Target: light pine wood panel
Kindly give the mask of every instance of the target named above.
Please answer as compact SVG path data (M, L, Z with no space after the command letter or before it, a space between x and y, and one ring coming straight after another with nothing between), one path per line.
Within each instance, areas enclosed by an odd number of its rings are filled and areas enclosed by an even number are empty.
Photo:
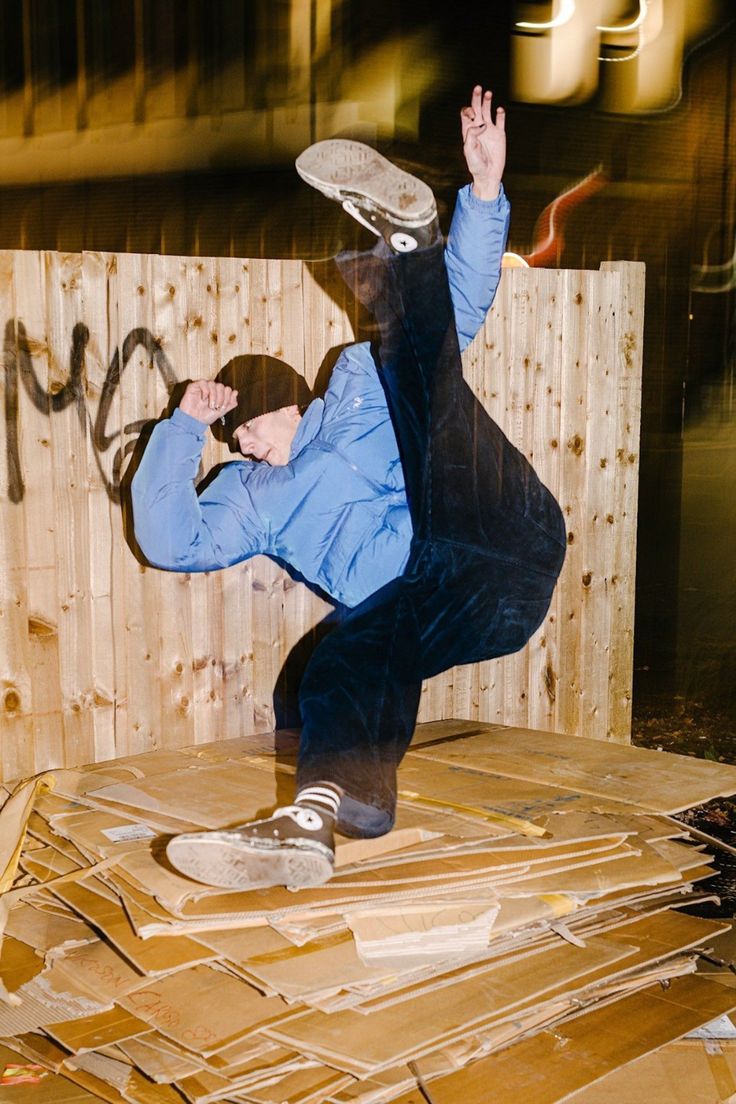
M289 362L313 384L325 380L332 350L353 339L361 323L330 263L98 254L75 255L0 251L0 306L5 335L4 417L0 431L0 721L3 776L270 730L274 725L273 691L279 677L293 692L296 675L282 676L289 654L329 612L330 606L263 556L214 573L180 574L152 570L134 552L118 486L144 423L163 415L176 382L215 375L233 356L264 352ZM463 356L467 381L513 442L526 453L562 505L568 529L568 555L549 613L527 647L515 656L448 671L424 684L419 719L463 718L627 742L630 729L637 480L644 271L639 263L604 264L602 271L507 270L486 326ZM202 470L231 458L228 448L208 436ZM76 390L70 388L73 345L81 367Z

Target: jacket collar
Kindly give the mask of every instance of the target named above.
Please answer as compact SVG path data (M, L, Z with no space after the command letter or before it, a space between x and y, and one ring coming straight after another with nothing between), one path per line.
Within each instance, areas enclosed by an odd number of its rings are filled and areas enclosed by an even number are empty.
M289 461L293 460L316 436L322 424L325 402L320 398L316 398L309 404L300 421L292 443Z

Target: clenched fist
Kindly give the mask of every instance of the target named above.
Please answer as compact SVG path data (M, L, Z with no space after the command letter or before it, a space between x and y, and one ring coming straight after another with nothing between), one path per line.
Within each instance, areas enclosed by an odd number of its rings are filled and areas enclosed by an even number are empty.
M208 380L197 380L188 384L179 405L180 409L185 413L207 425L211 425L236 407L238 399L238 392L230 387L223 384Z

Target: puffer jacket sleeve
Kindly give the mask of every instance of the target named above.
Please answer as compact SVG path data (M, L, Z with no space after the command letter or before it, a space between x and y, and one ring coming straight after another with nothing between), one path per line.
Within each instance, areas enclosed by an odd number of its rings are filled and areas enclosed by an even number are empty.
M205 571L225 567L267 549L267 536L255 505L243 484L241 463L226 464L200 497L195 488L206 428L202 423L177 409L170 418L162 421L155 427L131 484L131 492L135 538L146 559L154 566L168 570L187 572Z
M481 200L472 193L471 185L467 185L459 191L445 253L445 259L454 311L457 331L461 350L467 347L481 328L495 296L501 273L501 262L508 234L511 207L502 186L496 200Z

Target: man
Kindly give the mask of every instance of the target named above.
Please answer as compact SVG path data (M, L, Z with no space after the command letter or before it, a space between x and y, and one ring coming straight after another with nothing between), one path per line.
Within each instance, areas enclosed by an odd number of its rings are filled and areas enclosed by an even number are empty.
M260 821L216 831L184 834L169 841L168 856L178 869L201 882L244 889L275 884L316 885L330 877L334 860L334 829L361 837L389 832L395 816L396 769L413 735L422 680L450 666L507 654L521 648L544 618L565 553L565 530L558 505L530 466L485 412L463 380L460 353L481 327L497 288L510 211L501 182L505 159L504 113L500 107L492 121L491 94L477 87L461 116L464 152L473 183L460 191L446 250L441 239L431 190L358 142L318 142L297 159L297 169L306 181L336 201L380 238L372 252L342 255L336 260L344 278L379 324L377 349L355 344L340 355L324 400L314 400L302 415L296 403L256 404L257 387L246 412L240 394L220 381L190 383L178 409L152 436L132 486L136 537L151 563L173 570L211 570L262 551L281 557L348 608L342 623L316 647L301 684L302 724L295 803ZM235 416L238 447L255 460L229 463L198 499L194 487L205 428L224 416Z

